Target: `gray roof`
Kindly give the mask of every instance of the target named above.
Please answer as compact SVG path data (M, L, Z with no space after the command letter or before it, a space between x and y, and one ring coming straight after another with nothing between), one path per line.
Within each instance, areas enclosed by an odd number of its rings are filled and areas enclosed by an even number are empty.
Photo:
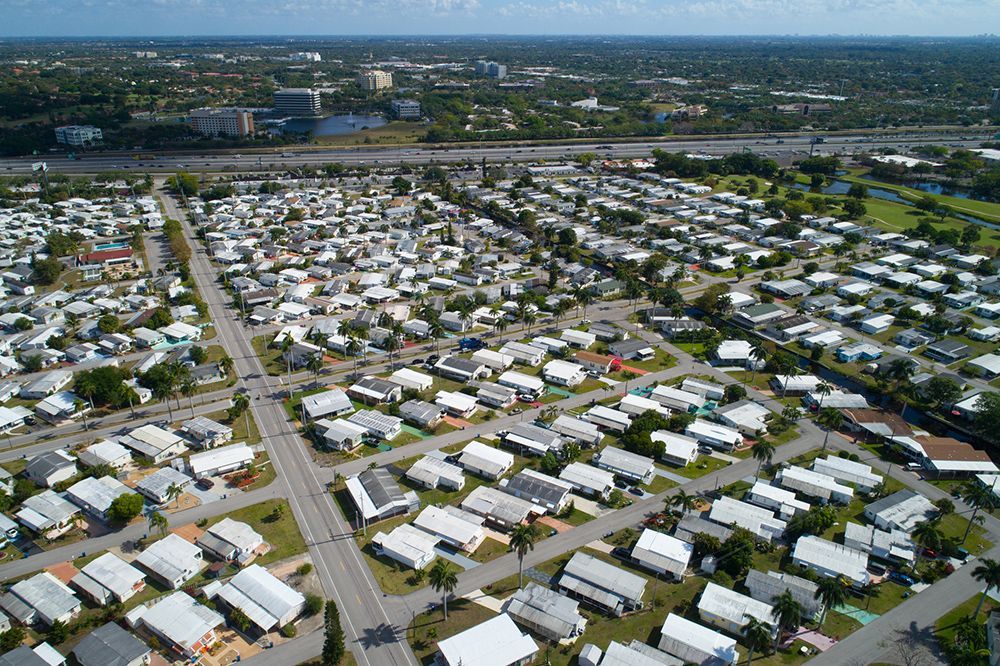
M164 467L145 477L136 484L136 490L155 498L165 498L169 487L173 484L183 487L192 481L191 477L170 467Z
M109 622L93 631L82 639L73 650L73 654L81 666L127 666L151 651L147 645L114 622Z
M544 506L553 507L559 503L572 488L571 484L541 473L524 470L508 480L506 484L501 485L502 490L517 497L523 498Z
M442 408L422 400L414 399L402 403L399 408L400 414L404 419L408 419L420 423L428 423L439 417L442 413Z
M0 656L0 666L52 666L44 659L31 648L25 645L23 645Z
M11 588L11 592L26 603L36 609L39 614L47 618L57 619L80 608L80 602L64 584L46 571L14 584Z
M384 468L378 468L364 471L358 475L359 480L364 489L376 507L381 508L404 500L404 493L388 471Z
M787 590L791 591L792 596L806 611L814 614L819 612L821 608L821 602L815 599L815 595L818 585L806 579L783 572L771 571L766 573L755 569L750 569L745 580L745 585L754 599L771 604L774 598Z
M560 586L569 589L606 607L613 608L620 605L620 600L637 601L641 600L646 584L646 579L585 553L577 551L565 566L559 581Z
M522 621L530 627L542 627L553 636L561 638L572 636L583 619L577 610L578 602L531 581L525 588L516 592L507 603L506 611L515 621Z
M76 467L76 461L71 458L67 459L67 454L60 450L43 453L31 459L27 464L25 468L25 473L30 476L40 478L45 478L57 471L69 467Z

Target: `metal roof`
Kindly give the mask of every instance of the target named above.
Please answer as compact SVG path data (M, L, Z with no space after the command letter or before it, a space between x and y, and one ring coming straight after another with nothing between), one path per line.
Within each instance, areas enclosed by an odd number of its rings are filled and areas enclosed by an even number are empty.
M542 629L551 637L558 639L567 638L575 635L578 628L582 630L586 621L578 612L578 602L531 581L525 588L517 591L507 602L504 610L516 621L522 622L534 630Z
M128 666L151 652L150 648L144 643L114 622L108 622L85 636L75 647L72 652L80 666Z
M144 574L112 553L105 553L84 566L70 582L83 588L92 593L96 592L95 598L106 600L109 594L121 598L128 596L134 589L137 584L144 580ZM89 583L96 583L97 589Z
M504 613L453 636L438 642L438 648L447 666L473 665L478 666L508 666L527 660L537 653L538 647L529 635L521 632L508 614Z
M751 617L774 625L773 607L769 604L739 593L709 581L698 602L699 611L728 621L741 628L746 622Z
M69 588L54 576L46 571L21 581L13 585L10 590L14 595L33 608L47 621L59 619L80 609L81 603Z
M614 609L625 601L637 602L641 600L646 584L646 579L585 553L577 551L565 566L559 581L559 585L593 600L603 606Z
M192 598L184 592L175 592L157 603L142 614L141 622L155 632L186 650L190 650L206 634L224 623L223 616Z
M66 521L74 515L80 512L79 508L51 490L46 490L25 500L22 504L22 508L16 515L19 521L36 531L43 531Z
M229 605L241 609L254 624L266 631L270 630L293 614L297 614L305 604L304 596L276 578L265 569L256 564L252 564L239 572L217 592Z

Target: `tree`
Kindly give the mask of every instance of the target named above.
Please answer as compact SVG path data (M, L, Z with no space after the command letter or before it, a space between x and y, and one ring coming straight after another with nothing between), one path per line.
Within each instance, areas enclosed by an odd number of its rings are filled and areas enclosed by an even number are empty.
M726 404L736 402L745 398L747 394L746 390L741 384L730 384L725 387L724 392L724 401Z
M961 399L962 395L961 387L953 380L947 377L941 376L934 376L927 384L923 392L925 398L936 406L940 407L953 404Z
M783 632L789 632L798 628L801 624L803 611L801 604L793 597L791 591L786 589L783 593L772 598L773 612L775 618L777 619L778 629L774 642L774 650L777 651L781 636Z
M1000 561L985 558L973 569L973 577L978 581L985 584L986 586L977 605L973 618L978 618L980 612L986 597L990 590L994 588L1000 589Z
M969 517L967 527L963 535L961 545L965 543L971 530L973 524L977 519L979 512L984 509L990 511L1000 508L1000 501L991 489L978 483L966 483L961 490L961 496L963 501L974 510Z
M155 530L159 532L161 536L165 536L169 528L169 524L168 520L164 515L157 511L154 511L148 515L147 521L151 530Z
M32 262L32 279L37 283L43 285L50 285L56 282L64 267L62 263L57 259L53 257L49 257L44 259L35 258Z
M747 666L751 665L754 652L762 652L770 643L773 630L771 625L752 616L745 616L747 620L744 630L745 643L748 650Z
M848 596L848 582L840 576L834 577L824 577L818 583L814 598L822 602L824 606L819 625L822 628L830 608L846 603Z
M207 350L203 347L199 346L192 346L188 352L192 362L196 365L201 365L207 360L208 354Z
M1000 392L982 392L974 406L973 427L976 432L988 440L992 440L996 433L1000 432Z
M695 509L697 505L697 495L687 493L682 489L678 489L676 493L667 499L665 503L671 508L680 510L682 517Z
M944 536L940 528L939 519L935 518L928 520L918 522L911 533L911 537L914 543L920 547L917 559L919 564L924 549L937 550L941 548L944 541Z
M233 607L229 615L230 624L242 633L246 633L251 628L251 620L239 607Z
M222 357L218 363L220 367L226 375L227 377L232 375L232 373L235 367L235 362L233 358L227 354Z
M337 606L331 599L326 602L324 621L324 641L321 658L323 666L336 666L340 664L345 654L345 638Z
M817 418L817 422L825 428L825 432L822 450L826 449L830 432L840 427L843 422L843 417L840 411L832 408L823 408Z
M54 620L49 627L47 634L47 642L53 645L59 645L63 643L68 639L69 633L66 624L59 620Z
M102 333L109 334L115 333L119 331L121 327L121 322L117 317L112 314L107 314L102 316L98 319L97 326Z
M823 408L823 401L825 397L830 395L833 391L833 387L828 383L823 380L816 385L815 393L820 396L818 407L821 411Z
M322 356L318 354L313 354L308 359L305 366L307 370L313 374L314 378L313 384L314 388L318 387L319 381L319 375L324 366ZM387 341L391 341L395 338L390 337Z
M981 233L979 227L974 224L969 224L961 231L961 243L963 247L969 247L980 241Z
M755 479L759 479L759 474L761 469L764 464L770 465L775 451L774 444L760 437L751 448L753 458L758 461L758 467L755 475Z
M324 609L324 600L318 595L313 593L305 594L305 615L312 616L316 615Z
M525 555L534 548L534 545L538 538L538 532L535 524L518 524L512 531L510 535L509 545L517 553L519 568L519 588L523 587L523 560Z
M437 592L442 593L442 601L444 616L444 620L447 621L447 603L448 597L458 584L458 580L457 575L449 562L439 558L431 569L429 575L432 588Z
M246 434L250 432L249 423L249 417L250 397L245 393L237 393L233 399L233 408L236 415L244 414Z
M722 545L719 551L717 560L721 568L734 578L742 577L753 563L753 557L756 545L755 535L745 528L735 527L730 535Z
M18 625L14 625L7 631L0 634L0 652L5 653L15 649L23 644L27 636L24 628Z
M183 488L176 483L171 483L168 487L166 491L167 497L169 501L173 500L177 502L175 506L179 509L179 497L183 492Z
M109 521L122 524L127 523L136 517L141 513L144 504L142 496L136 493L129 492L118 497L113 500L107 513Z
M197 383L190 377L186 377L180 384L180 390L183 395L189 399L189 405L192 418L194 418L193 400L193 396L197 393L198 387Z

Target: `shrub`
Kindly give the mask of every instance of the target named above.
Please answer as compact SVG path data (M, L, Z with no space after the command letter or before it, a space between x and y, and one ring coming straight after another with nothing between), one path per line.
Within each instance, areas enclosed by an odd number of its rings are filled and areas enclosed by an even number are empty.
M324 600L319 595L313 594L307 594L305 598L305 611L307 615L312 616L317 614L323 610L324 604Z
M304 563L296 569L296 574L301 577L303 577L307 575L313 571L313 565L310 563Z
M293 624L289 623L281 627L280 631L283 636L287 638L294 638L297 632L296 628Z

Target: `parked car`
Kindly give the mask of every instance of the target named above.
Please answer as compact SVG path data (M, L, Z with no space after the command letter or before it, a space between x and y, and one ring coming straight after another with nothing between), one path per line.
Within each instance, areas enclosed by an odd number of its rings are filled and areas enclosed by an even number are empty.
M631 559L631 555L628 549L623 547L616 547L611 551L611 555L616 558L624 560L628 560Z
M886 568L878 564L870 563L867 568L868 571L873 574L879 576L884 576L886 573Z
M713 450L710 446L704 445L698 446L698 448L700 454L710 455L713 451Z
M214 481L211 479L206 477L197 480L195 485L199 488L203 490L211 490L214 486Z
M914 585L917 581L909 575L896 571L891 571L888 575L888 579L906 587Z
M627 491L634 495L640 496L640 497L644 495L644 491L637 487L633 486Z
M929 548L923 548L923 556L928 558L935 559L938 557L938 552L933 549Z

